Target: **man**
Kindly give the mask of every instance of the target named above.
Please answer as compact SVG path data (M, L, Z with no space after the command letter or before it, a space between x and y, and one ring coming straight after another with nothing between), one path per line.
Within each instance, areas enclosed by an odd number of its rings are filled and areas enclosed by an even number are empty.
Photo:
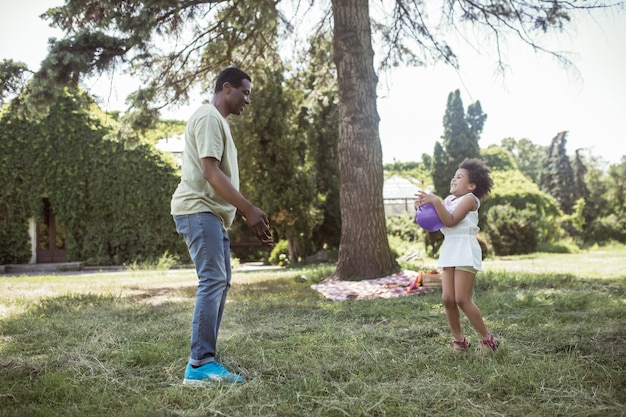
M243 383L243 377L229 371L215 360L217 338L228 290L231 283L230 244L227 229L231 226L237 210L244 216L252 234L259 238L264 246L273 246L267 215L247 200L239 191L237 150L231 134L227 118L231 114L240 115L250 102L251 76L236 68L230 67L219 73L211 103L201 106L190 118L186 127L181 181L172 196L171 209L178 233L184 237L199 279L192 324L191 351L184 377L184 384L202 385L215 381L231 383Z

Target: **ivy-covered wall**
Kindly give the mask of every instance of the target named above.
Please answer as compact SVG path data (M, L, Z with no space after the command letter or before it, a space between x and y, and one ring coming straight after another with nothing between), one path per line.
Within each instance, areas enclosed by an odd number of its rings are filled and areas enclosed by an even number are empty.
M42 197L49 198L58 223L65 227L67 235L67 261L83 261L95 265L103 265L156 260L167 252L186 262L187 252L181 237L177 235L170 213L170 198L179 180L178 168L151 146L143 145L127 150L122 143L106 139L107 130L96 116L84 109L84 98L77 94L67 94L54 105L46 118L38 121L28 121L18 117L14 108L5 109L0 118L0 255L0 264L22 263L30 259L30 244L27 231L27 219L33 216L41 220L43 206Z

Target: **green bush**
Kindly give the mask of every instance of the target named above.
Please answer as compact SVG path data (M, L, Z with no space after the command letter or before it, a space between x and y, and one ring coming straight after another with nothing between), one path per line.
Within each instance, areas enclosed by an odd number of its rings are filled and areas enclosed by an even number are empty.
M535 227L537 231L538 242L554 242L561 239L563 232L559 225L559 221L562 217L562 213L555 199L539 190L538 186L520 172L514 170L493 172L494 187L488 199L483 202L479 211L479 224L482 230L488 230L493 226L490 222L489 212L496 206L508 206L517 211L532 210L536 215ZM489 232L489 237L494 247L498 244L491 239L496 235ZM507 246L507 242L501 244Z
M477 235L477 240L481 248L482 254L482 259L484 259L490 256L491 256L492 249L491 248L487 240L480 234Z
M492 206L489 211L487 232L495 254L500 256L504 255L525 254L534 252L537 248L539 232L538 227L538 218L537 211L530 209L519 210L510 206L500 205L498 206Z
M415 219L410 215L408 214L404 216L389 216L386 218L387 232L389 236L396 236L403 240L410 242L417 242L419 238L421 231L420 227L416 224Z
M563 240L558 242L552 243L539 243L537 249L538 252L551 253L577 253L580 251L577 245L573 240L569 239L570 240Z
M273 247L268 260L270 264L275 265L284 266L288 265L289 261L288 248L288 240L279 240Z
M47 117L37 121L30 121L19 117L15 109L9 108L0 118L0 176L3 180L0 186L0 207L6 206L11 213L10 224L23 227L24 219L40 215L32 203L35 198L41 206L41 197L46 196L54 210L58 222L66 231L67 261L95 261L100 265L140 262L153 262L168 253L181 259L187 256L184 241L176 232L170 212L170 198L179 180L178 169L151 146L143 145L127 148L123 143L107 139L108 129L95 113L81 106L80 94L69 94L57 100ZM24 255L13 254L8 261L18 263L24 261Z
M5 264L12 264L27 263L31 257L31 251L30 238L28 232L28 228L27 224L0 224L0 265Z
M595 244L604 244L612 242L626 243L626 219L613 215L594 220L584 231L582 237L585 246L589 246Z

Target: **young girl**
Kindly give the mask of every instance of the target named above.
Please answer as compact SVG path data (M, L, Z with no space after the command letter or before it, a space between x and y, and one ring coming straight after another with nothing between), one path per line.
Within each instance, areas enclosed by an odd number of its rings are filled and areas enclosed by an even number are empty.
M440 251L438 267L443 268L442 285L442 298L450 328L454 338L453 345L454 352L466 352L471 345L461 329L459 308L463 311L481 338L481 348L488 350L496 350L499 341L487 330L479 309L472 300L472 294L476 273L482 269L482 252L476 237L479 230L478 223L478 212L480 201L488 195L493 185L489 168L479 159L465 159L460 165L450 183L450 195L443 200L432 194L418 192L415 204L416 209L425 204L433 204L441 221L445 225L441 230L444 236L444 242Z

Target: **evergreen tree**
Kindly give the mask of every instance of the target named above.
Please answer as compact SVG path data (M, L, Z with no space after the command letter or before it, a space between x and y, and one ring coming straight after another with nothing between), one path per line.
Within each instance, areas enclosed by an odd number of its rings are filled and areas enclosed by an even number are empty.
M328 32L321 32L317 35L310 38L310 46L301 59L299 69L290 80L293 88L301 92L301 97L297 104L300 109L297 117L296 130L305 137L309 161L313 166L309 172L315 179L317 199L312 214L318 217L313 230L313 240L314 250L329 248L337 249L340 241L341 219L339 190L340 184L337 148L338 138L339 99L336 82L336 68L328 63L332 61L332 35Z
M626 156L624 156L619 164L610 165L608 173L609 181L609 203L611 206L611 211L623 219L626 215Z
M278 69L254 66L250 72L253 82L252 105L247 108L248 116L232 122L233 135L239 142L240 175L242 179L241 191L266 211L270 219L270 224L278 239L288 240L291 260L296 262L301 255L304 242L310 239L313 226L309 213L316 194L312 180L307 171L309 166L306 162L305 143L289 123L293 118L293 109L289 90L285 88L283 72Z
M458 89L448 95L446 110L443 119L444 132L442 136L442 150L438 151L437 144L434 152L435 164L433 179L436 194L445 197L449 192L449 183L460 163L466 158L480 158L480 148L478 143L487 115L482 112L480 101L468 106L468 116L466 116L459 90Z
M584 220L584 224L590 224L594 216L595 211L594 203L591 199L590 191L586 183L586 175L588 170L581 154L580 149L576 149L573 167L574 177L575 199L577 200L582 199L585 203L582 215Z
M471 131L475 136L479 138L482 133L483 128L487 118L487 114L483 113L482 108L480 101L476 101L478 102L473 103L468 106L467 116L466 119Z
M574 172L566 152L567 136L567 132L564 131L559 133L553 138L548 150L546 159L540 177L540 186L542 190L556 199L562 211L566 214L571 214L576 200L576 193Z

